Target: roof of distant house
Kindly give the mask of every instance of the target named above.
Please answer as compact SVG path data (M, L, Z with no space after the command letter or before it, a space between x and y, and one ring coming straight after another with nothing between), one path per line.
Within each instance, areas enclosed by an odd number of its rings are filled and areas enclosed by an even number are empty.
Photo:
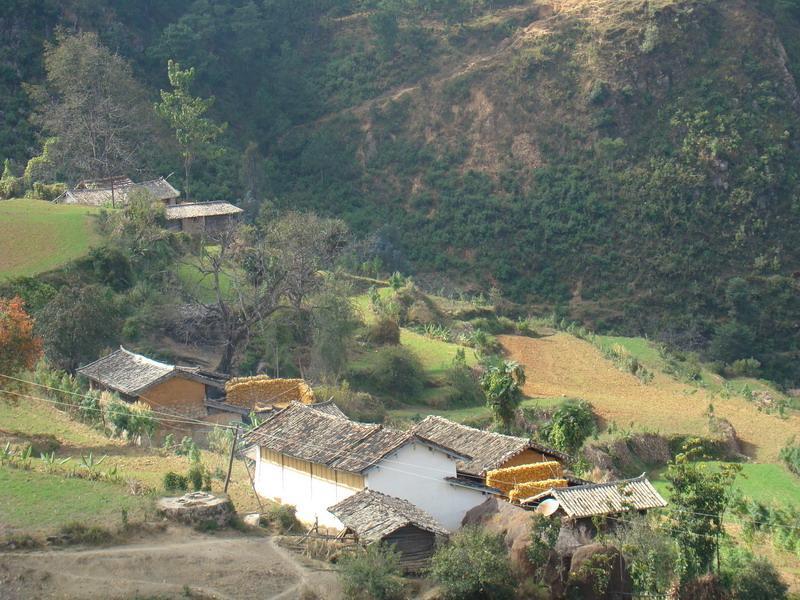
M184 203L173 206L166 207L166 216L167 220L177 220L191 218L233 215L243 213L242 209L226 202L217 201L213 202Z
M524 438L484 431L463 425L438 416L428 416L417 424L412 430L427 439L453 449L470 457L470 460L460 462L458 466L460 472L476 476L483 476L487 470L498 468L510 459L526 450L533 450L542 454L564 460L569 458L566 454Z
M457 459L467 458L452 449L429 440L413 432L406 432L385 428L380 425L359 423L311 405L292 402L289 406L268 419L245 437L245 443L258 445L279 453L347 472L361 473L377 463L393 451L410 442L415 441L446 453Z
M128 203L130 194L136 191L144 191L149 193L154 199L162 201L180 197L180 192L171 185L166 179L162 178L143 182L135 183L126 177L115 177L98 180L85 180L81 182L73 189L67 191L56 199L57 202L98 206L111 205L113 200L114 204L124 205Z
M149 388L174 376L179 375L219 387L224 386L224 375L203 370L198 368L178 366L160 362L130 351L121 347L112 353L78 369L78 373L107 388L128 396L139 396Z
M668 504L643 474L635 478L598 484L592 484L552 489L522 501L523 504L536 505L549 498L555 499L566 515L573 518L582 518L623 512L629 510L644 510L664 507Z
M407 501L371 490L362 490L327 509L362 540L370 542L376 542L402 528L410 525L437 535L448 535L448 531L426 512Z

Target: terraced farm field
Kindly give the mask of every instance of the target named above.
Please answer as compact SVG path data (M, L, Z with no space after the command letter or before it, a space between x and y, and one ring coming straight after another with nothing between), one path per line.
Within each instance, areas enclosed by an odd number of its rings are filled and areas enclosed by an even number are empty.
M60 266L85 254L98 237L94 229L93 216L98 210L92 207L57 205L50 202L26 199L0 201L0 280L9 277L34 275Z
M784 418L758 411L755 405L738 396L724 397L712 391L683 383L657 371L652 382L644 384L631 374L619 370L590 343L563 332L540 338L501 336L497 337L510 357L525 366L527 378L525 394L532 397L562 396L581 398L590 401L601 418L608 424L612 422L625 429L635 422L636 428L645 428L665 433L686 433L707 434L705 413L712 402L716 415L729 420L735 428L747 454L761 462L777 463L779 451L789 438L800 433L800 417L795 412Z

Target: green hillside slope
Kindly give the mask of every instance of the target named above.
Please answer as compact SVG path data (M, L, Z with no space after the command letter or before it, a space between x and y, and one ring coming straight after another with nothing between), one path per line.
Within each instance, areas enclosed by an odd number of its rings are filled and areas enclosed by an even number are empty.
M104 43L129 59L154 100L165 85L166 61L171 58L197 68L196 93L216 97L214 118L229 123L224 153L197 161L194 191L198 198L240 199L253 213L264 199L281 208L301 208L342 216L367 243L363 253L380 255L386 268L415 273L419 281L498 289L514 301L543 305L602 329L656 335L681 345L712 349L711 358L726 362L755 356L769 376L790 384L800 379L797 367L800 253L800 97L795 80L800 70L800 4L795 0L442 0L206 1L145 2L146 10L133 11L118 1L102 0L89 9L80 2L33 12L22 1L2 28L14 42L0 58L10 66L3 78L14 137L4 128L0 140L14 138L0 153L21 162L36 152L35 132L24 117L32 108L21 84L43 80L41 45L56 25L98 31ZM179 168L174 149L161 142L141 163L159 175Z

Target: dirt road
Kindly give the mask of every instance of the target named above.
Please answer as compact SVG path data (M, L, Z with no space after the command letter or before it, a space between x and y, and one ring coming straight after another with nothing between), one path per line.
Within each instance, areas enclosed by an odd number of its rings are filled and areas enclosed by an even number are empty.
M44 551L0 553L0 600L33 599L75 599L192 598L282 600L298 598L338 598L338 586L335 573L311 568L302 563L293 555L275 544L272 538L247 536L233 532L206 535L183 529L174 529L163 534L128 544L103 548L74 548Z

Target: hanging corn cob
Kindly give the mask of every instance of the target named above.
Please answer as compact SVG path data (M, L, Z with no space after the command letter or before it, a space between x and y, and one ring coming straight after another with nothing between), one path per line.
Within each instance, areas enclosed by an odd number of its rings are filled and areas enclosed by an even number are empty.
M549 479L545 480L522 483L514 487L509 493L509 499L514 503L546 491L553 488L567 487L568 483L565 479Z
M563 466L557 461L546 461L536 463L492 470L487 472L486 477L486 483L489 487L493 487L499 489L506 495L518 484L535 481L554 479L563 477Z

